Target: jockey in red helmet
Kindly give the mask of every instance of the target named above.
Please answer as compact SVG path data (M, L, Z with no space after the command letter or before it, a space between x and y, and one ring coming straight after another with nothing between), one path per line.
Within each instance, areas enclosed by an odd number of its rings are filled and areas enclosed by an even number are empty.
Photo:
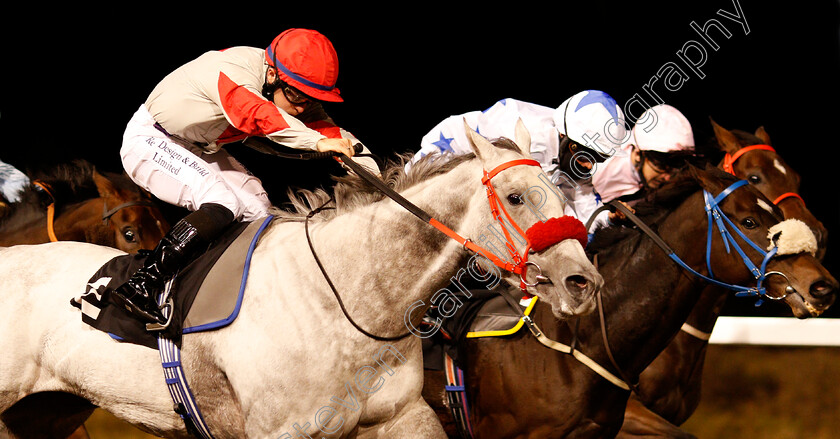
M165 322L155 298L169 278L204 249L233 221L253 221L266 215L271 204L261 182L223 149L223 145L252 136L260 136L291 148L321 151L336 151L352 157L357 139L334 124L324 111L321 102L343 102L337 87L338 59L332 43L321 33L306 29L290 29L278 35L267 49L240 46L206 53L176 69L160 82L130 120L125 132L120 153L125 170L136 183L164 201L192 211L177 223L145 261L145 265L111 295L114 301L148 322ZM378 170L371 158L360 158L359 163L373 170Z

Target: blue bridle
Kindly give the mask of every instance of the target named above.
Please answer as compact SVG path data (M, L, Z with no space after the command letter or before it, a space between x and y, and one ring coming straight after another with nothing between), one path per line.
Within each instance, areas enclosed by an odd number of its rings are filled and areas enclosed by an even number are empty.
M706 247L706 265L709 275L705 276L684 263L672 250L668 255L675 262L691 273L713 284L735 291L737 297L758 296L755 306L760 306L765 298L773 300L779 300L785 297L768 296L765 287L761 285L768 275L783 274L776 272L766 272L768 261L776 255L778 248L774 243L772 248L768 251L764 250L749 239L721 210L720 203L735 190L749 183L745 180L739 180L728 187L714 198L708 191L704 190L705 207L708 223L708 227ZM711 249L715 225L722 238L728 254L732 247L738 252L747 268L756 280L756 287L747 287L726 283L715 279L711 265ZM756 266L737 242L729 230L730 228L756 251L763 258L760 266Z

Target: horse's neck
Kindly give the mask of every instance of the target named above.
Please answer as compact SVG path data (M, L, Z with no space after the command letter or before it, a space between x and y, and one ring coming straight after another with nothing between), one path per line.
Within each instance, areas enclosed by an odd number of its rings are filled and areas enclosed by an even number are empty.
M461 243L456 242L389 199L386 199L339 215L327 221L310 223L309 231L314 251L344 302L350 315L371 332L382 334L393 331L394 324L404 327L404 313L420 299L426 304L412 313L412 317L421 317L433 294L448 284L451 278L465 263L467 255ZM469 237L472 231L463 227L476 220L483 192L475 185L465 190L463 180L473 178L479 183L480 172L468 164L464 164L447 173L431 178L406 191L402 195L457 232ZM323 278L313 260L311 268L319 278ZM309 259L310 249L306 246L304 258Z
M707 285L704 289L699 299L686 320L687 324L705 333L711 333L712 330L720 314L728 296L729 291L721 287L711 285Z
M607 334L611 350L622 370L635 377L660 353L686 320L692 309L698 301L706 284L686 272L674 262L646 236L642 236L640 241L626 262L608 261L599 268L606 281L602 293ZM672 215L660 227L660 235L687 264L698 270L703 263L704 255L697 243L705 243L706 225L682 220L689 217ZM587 316L581 324L582 339L587 350L591 346L596 346L597 354L604 362L607 357L604 349L598 314ZM696 216L702 212L698 208Z

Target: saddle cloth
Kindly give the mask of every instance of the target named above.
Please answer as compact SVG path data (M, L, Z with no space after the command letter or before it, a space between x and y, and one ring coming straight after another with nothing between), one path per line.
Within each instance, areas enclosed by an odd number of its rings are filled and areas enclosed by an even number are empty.
M162 334L171 339L180 349L181 335L220 328L229 325L238 315L247 279L251 253L261 234L273 217L262 220L235 224L213 243L207 251L180 271L168 285L174 304L171 322ZM94 328L105 332L118 340L158 349L158 332L146 331L145 324L123 308L114 304L110 298L110 292L123 283L138 269L142 267L148 253L115 257L102 266L90 279L85 294L73 300L73 305L81 309L82 321Z
M450 357L454 362L458 364L459 348L464 338L500 337L514 334L520 330L524 324L519 313L513 309L505 298L500 295L505 294L515 297L521 294L519 288L510 288L502 291L482 290L471 290L472 297L468 299L459 295L460 300L464 303L452 317L444 320L439 331L434 336L423 339L424 365L425 369L440 370L444 368L444 353ZM525 315L529 315L536 303L537 297L519 300L520 311ZM427 314L426 322L434 321L436 317L432 309Z

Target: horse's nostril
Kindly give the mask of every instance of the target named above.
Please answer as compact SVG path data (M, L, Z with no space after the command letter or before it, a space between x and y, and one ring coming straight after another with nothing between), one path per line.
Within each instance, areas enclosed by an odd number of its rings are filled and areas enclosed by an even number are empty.
M824 280L813 282L810 287L809 292L812 297L817 297L819 298L824 297L834 292L835 286L828 282Z
M568 289L574 290L578 290L582 291L587 289L589 285L588 279L581 275L572 275L567 277L565 281Z

